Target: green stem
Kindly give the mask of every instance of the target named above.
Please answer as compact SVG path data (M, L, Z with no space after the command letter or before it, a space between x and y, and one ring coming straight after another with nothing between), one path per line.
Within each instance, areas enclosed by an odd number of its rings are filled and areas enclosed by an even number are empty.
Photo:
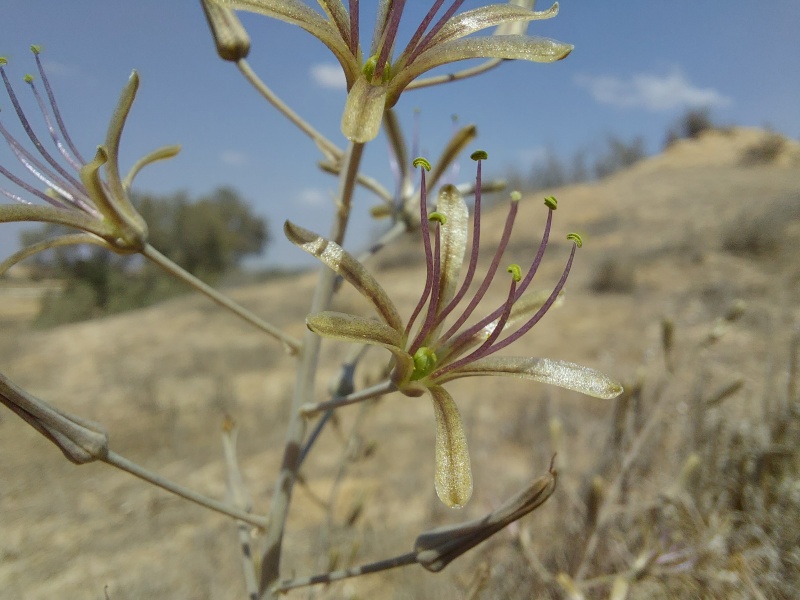
M262 600L276 597L271 589L279 580L282 541L294 484L296 480L302 443L305 436L307 422L299 409L313 398L314 384L319 355L321 338L308 330L304 337L298 366L282 464L272 501L269 526L265 535L261 567L260 591ZM355 184L365 144L351 143L343 159L336 215L330 237L340 245L345 236ZM316 313L328 308L333 292L337 274L332 270L322 266L309 313Z
M266 322L231 299L200 280L163 255L150 244L146 244L141 254L170 274L183 281L197 291L203 294L220 306L230 311L252 325L268 334L281 342L288 353L294 355L298 353L301 347L301 342L272 325Z
M210 498L175 483L155 473L144 468L114 452L109 450L107 456L101 459L105 462L163 489L202 506L260 528L266 527L268 521L265 517L251 514L222 502Z
M296 113L277 96L258 76L250 67L248 62L244 59L239 59L236 64L244 76L268 102L302 131L311 138L327 158L335 162L342 158L342 151L334 144L326 138Z

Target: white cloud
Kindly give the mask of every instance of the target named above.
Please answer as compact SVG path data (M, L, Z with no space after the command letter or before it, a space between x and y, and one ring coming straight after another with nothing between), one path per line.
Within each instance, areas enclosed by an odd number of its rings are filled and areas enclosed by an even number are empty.
M222 151L220 158L222 163L228 166L239 167L247 165L249 161L248 156L243 152L232 150Z
M636 74L626 80L610 76L599 76L577 75L574 80L576 84L587 89L596 101L623 108L643 108L653 111L664 111L686 106L725 106L731 104L731 99L712 88L702 88L693 86L679 69L674 69L669 73L663 76L651 74Z
M311 77L318 86L329 89L346 89L346 79L341 67L338 63L324 63L311 66L310 73Z
M300 204L311 207L318 207L326 205L329 201L329 195L324 191L318 188L307 188L300 190L296 198Z

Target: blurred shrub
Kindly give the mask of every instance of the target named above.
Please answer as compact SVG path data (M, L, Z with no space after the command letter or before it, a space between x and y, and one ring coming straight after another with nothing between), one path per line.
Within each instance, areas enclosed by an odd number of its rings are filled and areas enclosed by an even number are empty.
M776 161L786 147L786 140L782 135L772 132L770 132L759 142L748 147L744 152L742 156L741 163L746 166L772 163Z
M590 283L590 289L597 293L629 293L633 291L635 287L635 268L631 259L615 258L610 257L605 259L595 268L593 276Z
M222 277L236 270L247 256L260 254L270 240L266 220L255 215L247 204L231 188L221 188L195 201L191 201L186 194L180 193L169 196L134 195L134 203L148 223L152 245L186 270L212 284L219 282ZM45 299L36 324L42 327L83 320L150 305L186 291L185 286L139 256L120 256L95 246L66 246L38 254L32 260L32 273L69 280L64 290ZM50 224L21 233L23 246L56 236L64 229Z
M766 257L774 255L781 249L784 244L791 245L786 234L789 224L800 217L800 196L795 196L776 203L768 209L756 214L750 209L744 210L726 224L722 233L722 248L730 253L753 257Z
M664 144L664 148L668 147L676 141L680 139L694 139L698 137L705 131L717 128L711 118L709 108L704 107L702 108L692 108L687 110L667 132Z

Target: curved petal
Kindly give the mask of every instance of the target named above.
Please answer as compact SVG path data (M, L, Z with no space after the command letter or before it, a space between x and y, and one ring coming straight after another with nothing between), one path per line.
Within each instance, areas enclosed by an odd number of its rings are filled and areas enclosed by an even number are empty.
M349 141L360 143L365 143L371 141L378 135L383 118L389 86L387 83L374 85L361 76L355 82L348 94L341 122L341 131Z
M22 249L10 256L0 264L0 276L4 275L6 271L19 262L39 252L47 250L52 248L78 244L88 243L100 246L110 250L115 251L114 247L104 240L88 233L77 233L75 234L70 234L42 241Z
M414 369L413 357L404 350L404 341L402 333L381 322L353 315L329 311L324 311L307 317L306 322L309 329L318 335L328 338L355 343L359 343L379 346L391 351L395 358L395 364L392 375L392 379L399 389L408 395L416 396L422 393L414 386L409 386L410 379Z
M143 157L136 162L122 181L123 189L127 192L129 191L133 180L142 168L157 161L169 159L177 155L181 149L181 145L168 145L156 149Z
M404 329L402 321L394 304L381 286L358 260L334 242L326 239L310 231L286 221L284 225L284 231L287 239L305 251L317 258L356 288L374 307L384 322L390 327L401 333Z
M434 386L428 389L432 397L436 421L435 488L438 496L443 503L452 508L462 508L472 495L472 479L469 454L462 422L459 412L450 394L442 386Z
M558 14L558 3L554 3L552 7L544 11L535 11L508 3L490 5L463 12L451 18L433 38L428 46L431 47L470 35L476 32L490 27L551 18ZM501 30L500 36L504 34L506 30Z
M441 187L437 202L436 211L446 216L444 222L440 225L441 245L441 274L439 284L437 307L441 310L449 304L455 294L466 250L469 226L469 215L467 207L462 195L455 186L449 184ZM435 331L430 337L436 337Z
M553 62L564 58L574 49L572 45L545 38L510 35L508 36L489 36L457 39L432 48L422 53L413 63L402 70L392 79L386 107L392 107L397 101L403 89L414 79L423 73L436 67L450 63L473 58L493 58L526 60L534 62Z
M298 0L215 0L220 4L227 7L256 13L281 20L300 27L318 39L329 48L339 61L345 73L349 89L358 77L360 71L357 59L351 53L347 43L341 36L338 30L324 17Z
M308 316L306 320L307 327L315 333L324 337L356 343L362 343L381 346L392 351L404 352L402 333L379 321L349 314L330 311L325 311Z
M36 222L45 222L63 225L86 231L105 238L114 234L103 222L91 217L87 214L73 210L46 206L24 204L14 204L12 205L0 205L0 223L7 222L21 222L25 221Z
M616 381L599 371L570 362L530 357L488 357L475 361L439 377L434 373L432 377L440 384L454 379L473 376L494 376L503 375L533 380L554 385L602 399L613 399L623 392L623 387Z

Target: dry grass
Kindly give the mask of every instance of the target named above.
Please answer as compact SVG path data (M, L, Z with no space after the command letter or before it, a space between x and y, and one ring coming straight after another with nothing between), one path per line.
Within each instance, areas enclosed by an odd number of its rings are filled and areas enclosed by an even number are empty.
M771 260L725 249L736 218L754 205L775 206L800 191L800 173L780 162L740 168L741 150L753 142L734 133L675 143L667 152L597 184L553 190L560 200L553 240L574 229L590 233L569 282L566 302L516 346L515 353L566 359L599 368L627 382L628 393L613 404L518 381L474 379L448 386L463 412L473 458L477 490L471 504L457 514L442 507L433 495L433 423L429 400L391 396L361 408L343 409L311 455L290 517L285 564L299 576L407 552L420 531L482 515L546 469L552 452L558 450L559 486L554 496L540 509L434 575L414 567L348 581L289 597L332 598L789 598L800 585L800 481L797 325L800 321L800 269L795 256L797 225L789 220ZM265 511L280 457L294 365L271 343L199 299L182 299L130 314L23 335L5 328L0 339L0 365L13 380L56 405L108 425L113 449L211 495L224 496L224 470L218 431L225 412L239 420L241 466L259 511ZM73 466L13 414L0 412L0 588L3 599L103 598L105 585L112 600L151 598L244 598L234 525L101 465ZM304 308L295 300L311 296L311 276L238 289L238 301L299 335ZM418 267L386 255L381 280L401 306L413 306L422 276ZM635 285L623 295L592 292L596 265L622 257L636 268ZM522 204L511 260L531 253L544 216L537 199ZM542 288L554 283L568 247L556 241L548 252L540 281ZM325 344L319 394L343 356L342 346ZM505 214L500 207L486 216L486 244L496 244ZM385 357L371 354L356 374L361 385L376 377ZM336 299L338 310L366 310L362 299L345 287Z

